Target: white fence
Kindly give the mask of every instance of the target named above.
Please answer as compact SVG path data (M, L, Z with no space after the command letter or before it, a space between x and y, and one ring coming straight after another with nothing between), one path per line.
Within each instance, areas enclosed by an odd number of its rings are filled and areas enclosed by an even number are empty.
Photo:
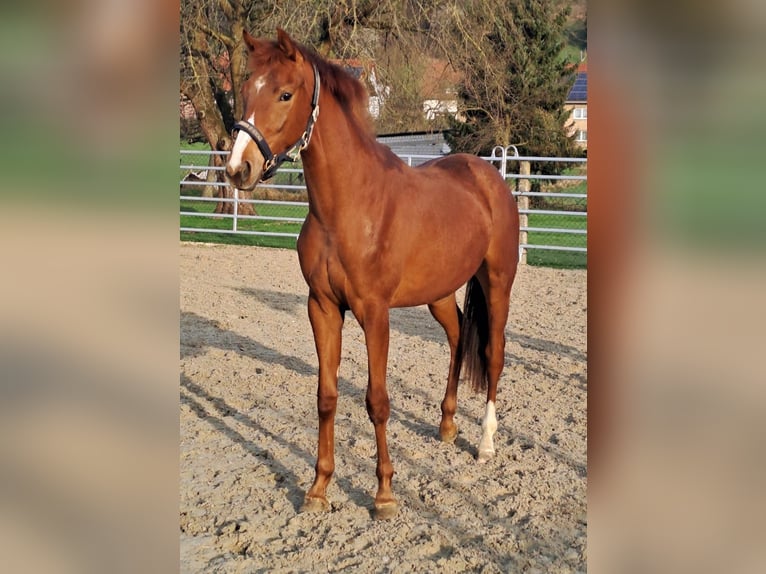
M220 235L250 237L250 242L289 247L293 246L307 212L306 191L302 169L285 164L268 184L260 184L249 199L223 181L223 162L227 153L202 150L181 150L180 210L182 235L184 239L213 241L220 240ZM587 252L587 158L556 158L519 156L514 146L508 148L496 147L491 156L483 158L493 163L506 180L518 202L521 219L520 240L520 253L523 262L564 266L584 266ZM412 166L435 156L400 156Z

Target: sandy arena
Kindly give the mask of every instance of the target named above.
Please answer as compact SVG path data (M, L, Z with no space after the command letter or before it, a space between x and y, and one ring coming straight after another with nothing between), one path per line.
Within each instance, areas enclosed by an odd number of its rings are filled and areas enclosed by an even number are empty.
M387 438L395 471L393 487L401 508L392 521L376 521L370 516L376 487L374 434L364 406L367 361L362 331L349 311L344 329L336 428L336 472L327 494L333 509L325 514L300 514L298 510L313 479L317 436L316 391L317 361L305 304L307 292L294 250L185 243L181 244L180 507L181 572L460 572L509 572L570 573L586 571L586 271L520 267L513 290L507 336L505 369L499 385L494 459L480 466L475 460L485 399L461 386L456 421L460 430L455 444L443 444L438 438L439 406L445 389L449 352L444 333L425 307L392 310L388 381L392 406Z

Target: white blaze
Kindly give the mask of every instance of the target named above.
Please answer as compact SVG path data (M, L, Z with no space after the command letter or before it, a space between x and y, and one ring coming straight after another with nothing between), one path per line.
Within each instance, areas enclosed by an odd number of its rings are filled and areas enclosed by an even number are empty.
M254 87L256 94L262 89L266 82L264 74L256 79L254 83Z
M239 130L229 157L228 163L231 169L235 171L239 169L243 161L244 152L249 143L253 141L251 137L244 131ZM256 168L264 164L264 159L259 149L256 149L255 166ZM246 119L252 125L254 125L254 115L252 115Z
M497 429L497 423L495 405L493 401L488 401L486 405L485 414L482 423L482 437L479 446L479 451L478 462L485 462L494 455L495 451L493 441L493 436Z

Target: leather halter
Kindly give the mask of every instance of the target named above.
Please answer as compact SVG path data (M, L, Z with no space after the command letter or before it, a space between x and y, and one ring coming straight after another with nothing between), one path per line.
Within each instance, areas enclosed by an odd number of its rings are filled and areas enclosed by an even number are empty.
M308 146L319 112L320 79L317 67L313 65L314 78L315 82L311 105L311 114L308 119L306 129L298 140L284 152L274 155L260 130L254 125L245 120L240 121L235 124L232 132L232 136L240 130L248 134L255 142L265 159L263 171L258 183L269 179L274 176L281 164L285 161L295 162L301 151Z

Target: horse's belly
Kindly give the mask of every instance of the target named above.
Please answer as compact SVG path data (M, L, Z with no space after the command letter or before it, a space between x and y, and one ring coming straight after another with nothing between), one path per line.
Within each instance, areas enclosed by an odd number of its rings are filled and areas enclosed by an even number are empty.
M403 270L399 283L391 302L391 307L405 307L431 303L441 299L454 292L467 282L479 268L486 252L486 242L478 242L473 245L462 245L459 250L455 245L443 250L423 250L411 259Z
M404 288L397 290L389 306L393 308L406 307L413 307L432 303L440 300L455 292L471 278L470 273L465 279L457 281L435 283L424 287L414 286L416 287L405 286Z

